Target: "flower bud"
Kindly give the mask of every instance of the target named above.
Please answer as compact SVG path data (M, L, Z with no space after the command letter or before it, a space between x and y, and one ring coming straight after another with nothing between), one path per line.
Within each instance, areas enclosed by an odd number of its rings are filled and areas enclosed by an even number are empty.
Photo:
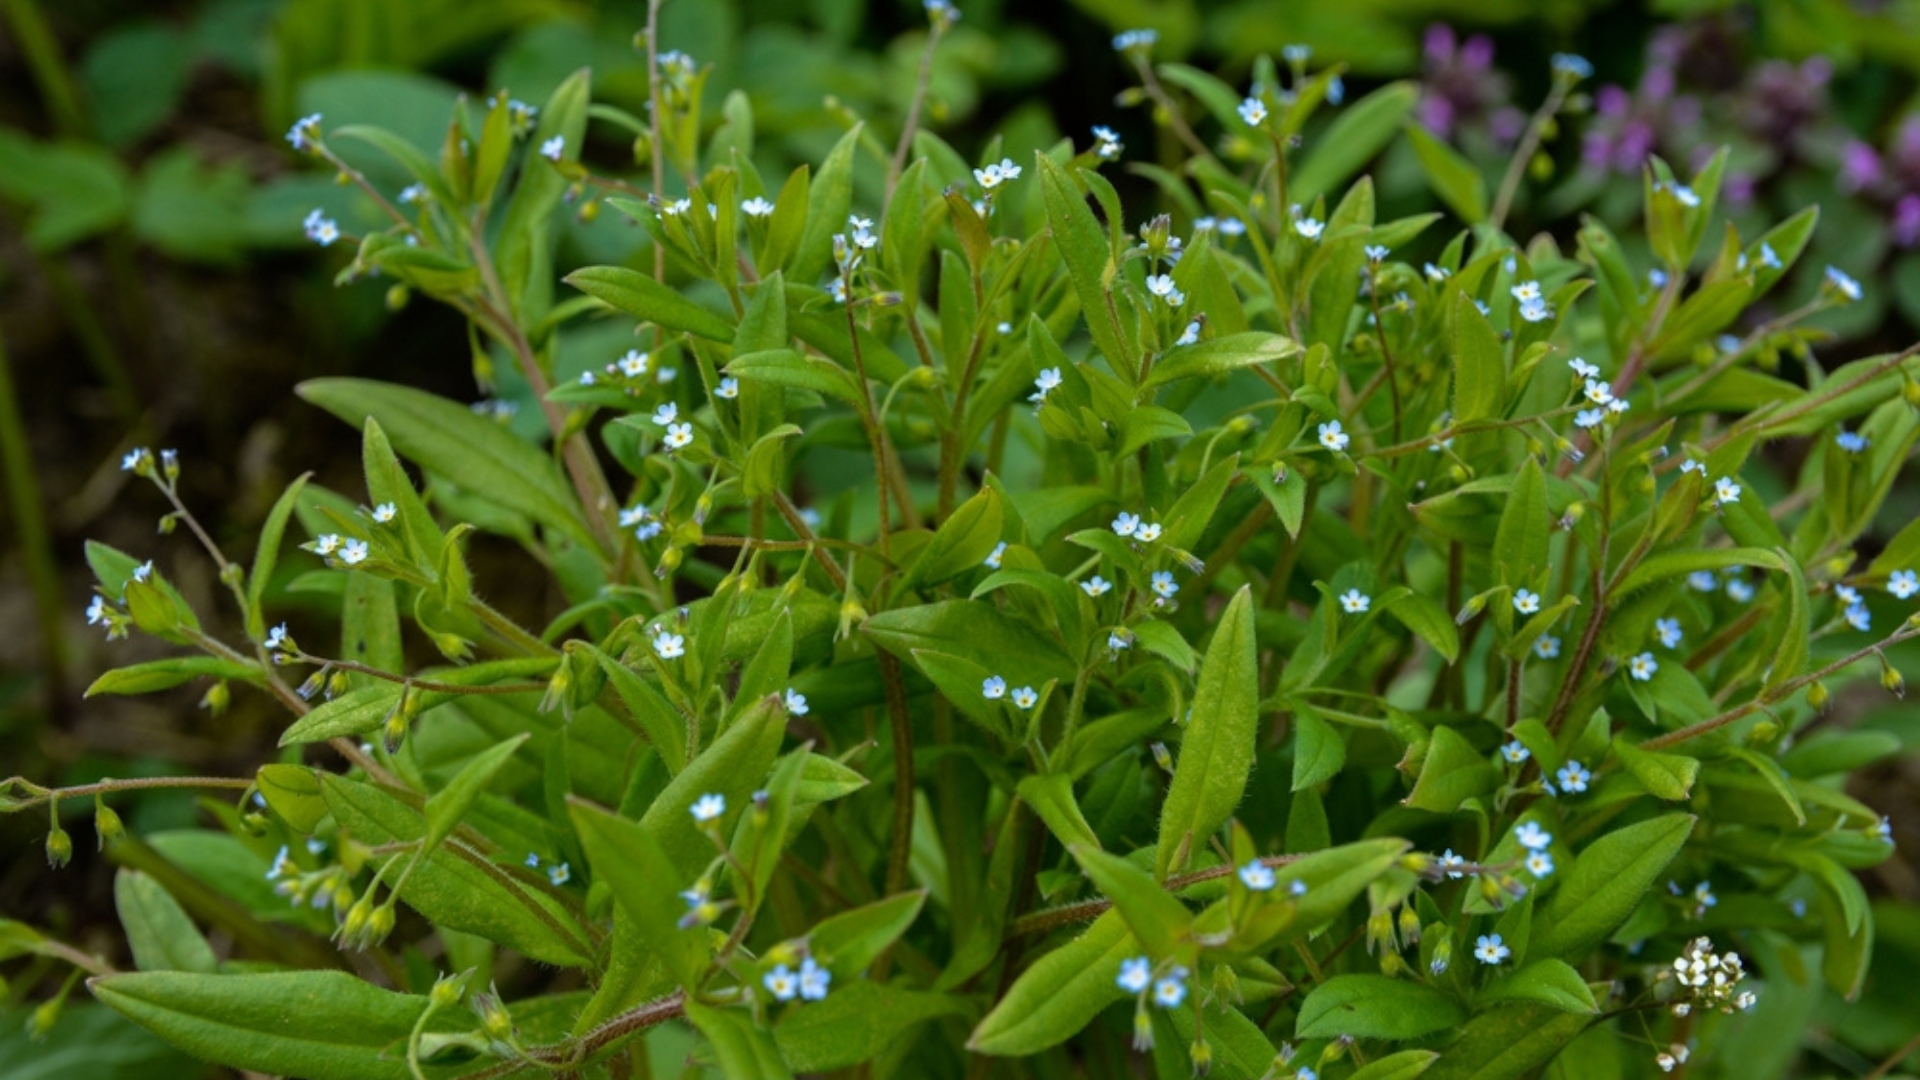
M1421 924L1418 914L1412 905L1408 904L1401 908L1398 919L1398 928L1401 939L1409 945L1414 945L1419 943L1421 935Z
M64 1002L64 994L41 1004L33 1010L26 1025L26 1029L29 1039L36 1043L44 1041L59 1018Z
M374 909L369 918L367 928L367 944L374 945L384 941L392 932L395 926L396 918L391 898L388 903Z
M1904 381L1902 391L1905 401L1911 406L1920 407L1920 382L1910 377Z
M1442 938L1434 946L1429 964L1430 975L1437 976L1446 972L1450 965L1452 953L1452 944L1450 938Z
M124 836L125 830L122 820L114 809L102 801L96 800L95 826L98 846L103 849L106 845L116 842Z
M363 947L361 943L372 915L372 905L369 898L363 896L351 905L337 931L343 947L357 949Z
M1391 952L1396 946L1393 922L1391 911L1379 910L1371 914L1366 925L1367 948L1370 953L1379 949Z
M430 999L435 1006L442 1008L453 1006L461 1000L465 993L466 984L472 973L472 968L466 972L443 977L436 981L430 993Z
M1190 1047L1190 1055L1194 1077L1204 1077L1209 1073L1212 1063L1212 1052L1210 1047L1203 1037L1197 1037Z
M1380 958L1380 972L1387 977L1397 977L1406 973L1409 969L1405 961L1397 951L1390 950L1383 953Z
M388 716L382 730L383 744L388 754L397 753L408 729L407 719L404 710L397 709Z
M1151 751L1156 762L1164 771L1171 773L1174 769L1174 762L1171 754L1166 744L1161 741L1155 741L1151 746Z
M1884 688L1898 697L1904 698L1904 679L1898 670L1889 665L1883 669L1881 681Z
M70 835L55 822L49 833L45 845L46 852L50 866L55 869L64 868L71 860L73 847Z
M488 992L472 995L471 1006L479 1017L484 1032L496 1042L504 1042L512 1038L513 1028L509 1013L498 997L497 990L490 988Z
M590 224L597 220L600 213L601 204L600 200L589 200L582 204L578 214L579 219L582 223Z
M226 680L217 680L209 688L201 700L201 705L213 716L218 717L224 714L231 700L231 690Z
M385 295L385 305L390 312L399 312L406 307L410 299L410 290L405 284L395 284L388 289Z

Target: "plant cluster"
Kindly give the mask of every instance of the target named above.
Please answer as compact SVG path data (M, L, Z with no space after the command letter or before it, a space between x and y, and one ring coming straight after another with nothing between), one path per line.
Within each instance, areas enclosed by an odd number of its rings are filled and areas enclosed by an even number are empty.
M285 706L284 756L246 777L157 778L58 788L7 780L3 808L50 813L49 861L71 858L61 804L92 798L102 841L133 846L109 800L136 787L232 789L216 844L121 872L115 895L138 971L129 972L21 923L0 924L0 953L73 965L44 1022L75 985L195 1056L242 1070L325 1078L646 1075L662 1045L734 1080L851 1069L874 1075L1125 1075L1147 1056L1159 1076L1502 1079L1604 1059L1631 1076L1738 1058L1740 1024L1765 1018L1771 984L1805 980L1800 943L1819 942L1821 977L1844 996L1863 986L1875 928L1856 870L1892 853L1885 821L1838 782L1895 747L1833 724L1832 688L1865 677L1901 692L1896 647L1920 634L1920 523L1857 556L1920 433L1917 349L1826 366L1808 318L1861 299L1865 286L1831 267L1785 313L1742 324L1803 258L1813 209L1746 236L1722 212L1725 153L1683 177L1655 158L1639 177L1643 238L1589 220L1568 245L1503 231L1530 164L1592 72L1579 56L1555 56L1548 97L1522 124L1499 186L1417 122L1401 85L1346 102L1340 71L1291 48L1241 87L1155 56L1150 30L1113 41L1185 157L1177 170L1131 161L1167 194L1169 213L1131 213L1108 176L1127 150L1107 127L1017 161L990 143L976 167L914 121L955 7L932 0L920 90L896 141L856 122L816 167L763 178L744 97L703 125L709 68L640 34L649 74L645 116L597 100L585 69L535 108L502 93L456 109L436 157L383 129L301 118L287 140L378 209L370 230L312 212L305 232L341 260L340 283L444 303L464 318L484 385L522 394L537 418L372 380L315 379L300 394L361 431L364 493L289 485L245 566L224 554L180 495L180 455L138 448L124 459L211 558L245 638L223 641L155 562L93 543L91 623L190 651L105 674L92 693L146 693L204 680L216 714L236 685ZM1367 163L1404 139L1453 216L1380 217ZM560 215L648 236L634 265L556 266ZM538 624L489 602L479 544L564 598ZM642 133L626 171L582 156L589 124ZM410 177L383 189L341 152L371 145ZM276 617L287 594L326 597L338 625ZM1766 455L1785 444L1803 455L1790 474Z

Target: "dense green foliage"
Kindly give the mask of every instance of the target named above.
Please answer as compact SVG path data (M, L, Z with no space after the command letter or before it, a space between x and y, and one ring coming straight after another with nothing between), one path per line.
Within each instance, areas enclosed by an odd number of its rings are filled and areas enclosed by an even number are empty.
M249 777L147 780L237 793L188 844L125 835L111 804L140 780L59 788L8 780L3 808L50 813L49 860L72 857L60 806L92 801L101 838L127 854L113 894L137 970L122 972L23 923L0 922L0 958L73 965L95 998L193 1056L233 1068L313 1078L632 1075L690 1060L731 1080L842 1070L889 1076L1431 1077L1762 1075L1784 1051L1758 1034L1803 1021L1821 990L1856 998L1873 957L1875 914L1855 874L1892 854L1884 819L1839 787L1899 740L1832 726L1824 707L1847 682L1902 690L1895 647L1920 634L1920 524L1859 555L1920 434L1920 360L1912 349L1824 367L1814 320L1862 300L1863 285L1807 258L1819 213L1742 223L1721 206L1728 153L1685 171L1648 163L1631 232L1589 218L1564 242L1505 231L1536 155L1584 100L1585 60L1555 56L1545 98L1494 177L1418 121L1408 83L1355 96L1302 49L1253 60L1250 89L1156 56L1151 33L1115 41L1179 159L1136 166L1174 212L1131 212L1111 179L1127 151L1110 131L1015 158L988 144L977 167L910 119L897 143L860 122L792 171L763 173L766 119L734 92L712 122L711 69L648 44L640 108L610 102L584 67L533 108L504 93L457 104L432 139L310 115L288 132L297 153L344 184L305 220L348 286L457 311L489 401L473 407L393 382L321 377L299 393L361 434L363 490L289 485L244 564L222 554L181 496L179 456L137 448L123 463L204 546L242 636L223 641L153 561L93 543L94 623L179 648L99 678L90 694L263 693L284 708L283 756ZM1403 153L1444 211L1386 216L1369 165ZM488 599L539 578L558 614L531 625ZM491 581L468 560L477 544L508 552L519 581ZM932 2L926 72L958 15ZM290 596L338 617L277 623ZM1761 457L1785 445L1800 455L1785 479ZM607 131L633 156L600 165ZM581 241L619 227L648 242Z

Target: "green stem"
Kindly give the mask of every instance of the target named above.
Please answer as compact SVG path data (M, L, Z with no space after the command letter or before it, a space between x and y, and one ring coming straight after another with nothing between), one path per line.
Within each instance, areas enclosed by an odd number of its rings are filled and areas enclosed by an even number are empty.
M67 660L66 638L62 630L62 596L43 497L27 438L4 339L0 337L0 475L5 475L9 507L14 519L33 600L43 654L42 664L47 678L48 704L57 714L66 700Z

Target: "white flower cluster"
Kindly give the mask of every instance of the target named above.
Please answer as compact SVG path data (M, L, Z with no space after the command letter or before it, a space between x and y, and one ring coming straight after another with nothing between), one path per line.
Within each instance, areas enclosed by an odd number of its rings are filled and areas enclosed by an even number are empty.
M1714 953L1711 939L1704 936L1692 940L1672 964L1673 979L1684 990L1685 1000L1676 1001L1673 1006L1674 1015L1686 1016L1693 1006L1728 1013L1749 1010L1758 999L1752 991L1739 988L1746 974L1741 959L1736 953Z

